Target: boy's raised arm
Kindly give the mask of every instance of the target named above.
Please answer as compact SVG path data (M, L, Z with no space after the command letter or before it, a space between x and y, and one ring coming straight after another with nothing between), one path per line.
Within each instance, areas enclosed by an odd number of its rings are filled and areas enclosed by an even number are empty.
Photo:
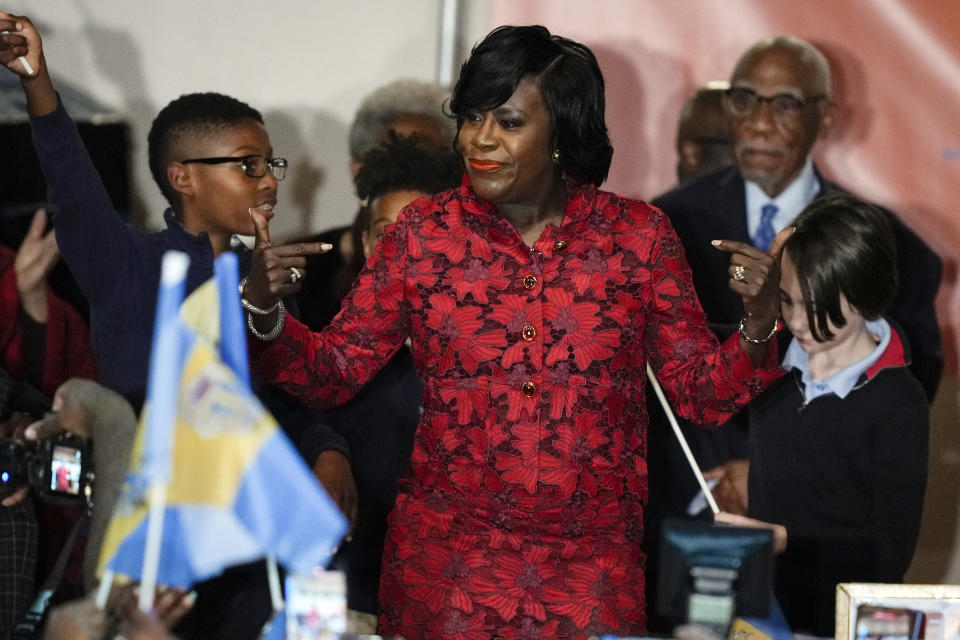
M30 116L42 116L52 112L57 108L58 99L45 63L40 35L30 19L26 17L13 15L0 11L0 64L20 76Z

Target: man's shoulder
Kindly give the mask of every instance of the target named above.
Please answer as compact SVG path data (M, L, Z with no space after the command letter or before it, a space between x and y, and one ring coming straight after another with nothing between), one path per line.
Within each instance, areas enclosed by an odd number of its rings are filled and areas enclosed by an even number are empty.
M671 217L704 210L715 211L718 202L722 203L733 202L731 197L743 192L743 180L735 166L729 166L716 169L686 183L679 185L655 198L650 202Z
M940 259L930 248L901 218L897 213L885 206L871 200L841 185L826 178L818 170L818 175L821 181L821 189L816 198L828 197L835 195L851 195L877 208L887 216L892 228L893 233L901 252L901 259L908 257L914 260L925 260L933 264L939 265Z
M816 174L820 182L820 189L816 197L816 199L834 196L852 196L877 208L892 218L895 224L902 224L897 214L887 207L870 199L859 193L826 177L819 168L815 165Z

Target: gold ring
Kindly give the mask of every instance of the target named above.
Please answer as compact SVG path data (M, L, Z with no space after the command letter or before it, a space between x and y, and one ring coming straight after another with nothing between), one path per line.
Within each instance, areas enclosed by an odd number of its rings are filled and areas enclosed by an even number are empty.
M302 279L303 275L301 271L295 267L290 267L291 277L291 284L295 284Z
M733 270L733 279L739 282L744 282L746 279L744 274L746 269L741 265L736 265Z

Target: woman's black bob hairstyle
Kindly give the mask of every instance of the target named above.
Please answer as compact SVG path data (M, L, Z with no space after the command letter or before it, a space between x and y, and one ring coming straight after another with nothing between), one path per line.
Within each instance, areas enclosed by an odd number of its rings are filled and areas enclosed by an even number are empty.
M838 328L847 323L841 311L840 295L867 320L875 319L883 313L893 298L897 288L896 247L891 225L886 214L874 206L846 193L816 200L800 213L793 223L796 229L783 246L795 267L803 294L809 326L815 341L824 342L834 337L828 326L828 318Z
M604 80L595 56L586 46L565 38L551 34L544 26L500 26L475 45L469 58L463 65L450 102L450 110L457 120L458 134L467 114L492 109L507 101L523 78L532 77L537 80L552 123L553 148L559 151L561 172L574 179L599 185L607 176L613 152L605 122Z

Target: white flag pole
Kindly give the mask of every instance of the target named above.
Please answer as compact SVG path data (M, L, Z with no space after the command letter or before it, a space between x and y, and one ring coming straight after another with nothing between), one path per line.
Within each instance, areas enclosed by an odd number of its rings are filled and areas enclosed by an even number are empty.
M148 482L149 512L138 603L140 610L146 613L152 609L159 567L166 499L166 489L169 482L181 371L181 332L177 314L183 299L189 258L185 253L169 251L163 255L147 392L143 470Z
M114 571L105 568L101 581L98 586L95 603L97 608L101 610L105 608L112 586L114 575Z
M274 612L278 612L284 608L284 602L280 584L278 567L275 555L271 551L266 558L268 582L270 591L271 600Z
M160 481L151 485L149 489L149 505L148 524L141 581L138 602L139 609L145 613L152 610L159 566L164 517L166 504L166 485Z
M708 486L698 465L695 460L673 412L652 369L648 363L646 367L648 377L662 407L687 460L696 478L713 513L717 514L720 510Z

